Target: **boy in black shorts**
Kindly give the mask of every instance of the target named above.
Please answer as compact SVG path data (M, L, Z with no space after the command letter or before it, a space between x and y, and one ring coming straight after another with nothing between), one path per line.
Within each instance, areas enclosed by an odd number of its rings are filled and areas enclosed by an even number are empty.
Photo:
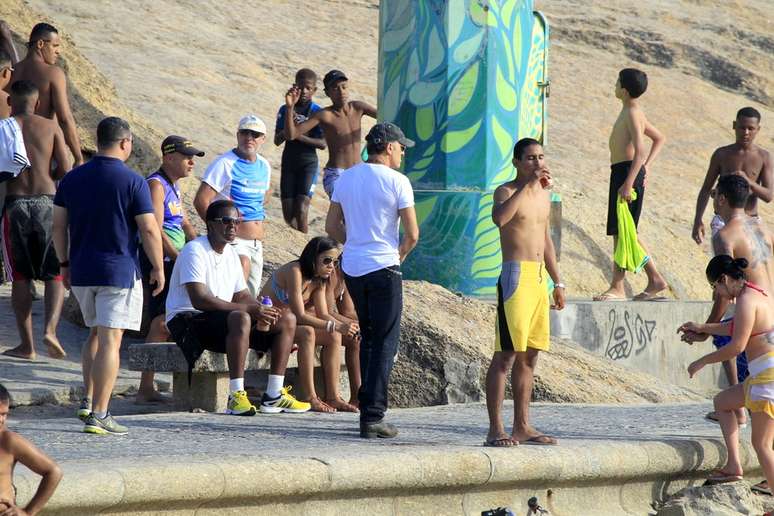
M283 216L285 220L291 227L304 233L308 233L308 210L319 168L318 166L317 149L325 150L326 146L321 127L317 126L294 140L285 141L284 128L287 107L283 104L278 111L275 132L274 143L278 146L285 142L285 147L283 151L281 165L281 182L280 186ZM311 69L303 68L296 73L294 86L300 91L300 99L293 109L293 114L296 125L302 123L322 108L311 100L316 90L317 75Z

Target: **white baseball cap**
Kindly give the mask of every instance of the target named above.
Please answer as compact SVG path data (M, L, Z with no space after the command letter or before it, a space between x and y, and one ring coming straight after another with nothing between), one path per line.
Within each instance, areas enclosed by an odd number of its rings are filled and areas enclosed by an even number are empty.
M255 115L250 114L242 117L239 122L238 130L248 130L256 132L263 134L266 134L266 125L259 117Z

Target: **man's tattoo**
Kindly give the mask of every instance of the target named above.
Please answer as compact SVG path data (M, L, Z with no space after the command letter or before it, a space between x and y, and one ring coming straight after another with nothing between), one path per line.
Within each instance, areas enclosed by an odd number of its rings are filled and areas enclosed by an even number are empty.
M750 242L751 262L749 265L750 269L754 269L760 264L764 264L768 262L772 255L771 249L765 235L757 221L749 219L744 222L744 230Z

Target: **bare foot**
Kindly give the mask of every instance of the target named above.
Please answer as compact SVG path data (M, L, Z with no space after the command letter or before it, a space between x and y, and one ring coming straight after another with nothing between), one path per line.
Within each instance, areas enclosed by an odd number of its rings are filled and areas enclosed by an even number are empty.
M2 355L18 358L32 360L36 359L36 354L34 351L30 352L25 349L20 345L15 348L9 349L3 352Z
M614 289L611 288L604 292L593 297L593 301L622 301L626 300L625 292Z
M144 404L151 404L168 403L170 399L166 397L158 391L153 390L150 392L138 391L135 397L135 404L143 405Z
M317 397L315 397L308 400L301 400L310 403L311 407L311 411L315 412L332 413L337 411L335 409L324 402Z
M67 354L61 345L56 337L57 336L47 335L43 337L43 341L47 348L47 354L52 358L57 359L61 359L66 358Z
M349 399L349 404L359 409L359 401L357 396L351 396L350 401Z
M359 412L357 407L346 402L342 398L337 398L332 400L326 399L324 402L338 411L345 412Z

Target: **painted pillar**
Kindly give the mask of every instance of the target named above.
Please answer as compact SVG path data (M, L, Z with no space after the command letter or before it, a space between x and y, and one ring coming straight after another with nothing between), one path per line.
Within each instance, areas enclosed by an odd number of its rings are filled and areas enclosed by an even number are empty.
M543 141L545 137L545 94L547 25L541 14L533 12L533 0L388 0L380 2L379 77L379 119L395 122L417 145L407 151L403 170L414 186L417 214L420 226L420 243L403 265L406 279L423 279L471 295L494 295L501 262L498 230L491 221L492 193L498 185L516 176L511 162L513 145L518 138L530 136Z

